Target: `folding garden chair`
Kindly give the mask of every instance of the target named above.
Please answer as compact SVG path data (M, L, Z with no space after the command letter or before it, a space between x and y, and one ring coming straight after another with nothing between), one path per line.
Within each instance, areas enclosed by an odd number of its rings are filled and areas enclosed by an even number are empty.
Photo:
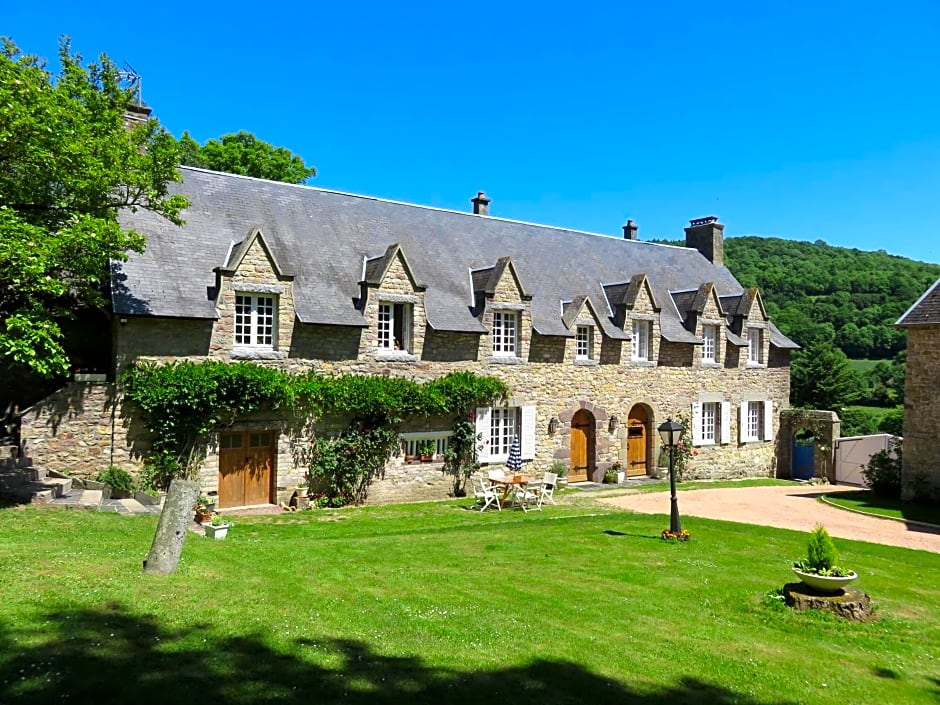
M500 499L498 491L484 479L475 477L472 480L474 492L474 496L478 501L482 502L480 509L481 513L491 506L495 506L499 512L501 510Z
M545 472L540 482L536 485L531 485L530 488L537 496L537 503L540 509L544 502L554 505L553 494L555 487L557 483L558 475L552 472Z

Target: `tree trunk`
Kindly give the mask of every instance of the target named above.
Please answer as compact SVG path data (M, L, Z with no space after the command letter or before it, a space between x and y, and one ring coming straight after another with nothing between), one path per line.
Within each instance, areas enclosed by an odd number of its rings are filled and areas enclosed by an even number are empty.
M194 507L200 488L198 483L193 481L174 479L170 485L148 558L144 562L144 571L153 574L169 574L175 571L180 558L189 523L193 520Z

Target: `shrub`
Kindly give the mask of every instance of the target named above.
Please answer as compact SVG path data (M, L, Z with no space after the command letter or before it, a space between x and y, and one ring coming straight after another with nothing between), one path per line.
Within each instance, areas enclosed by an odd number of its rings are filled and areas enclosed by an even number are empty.
M902 448L899 440L894 440L890 448L876 452L870 457L869 461L861 470L867 484L874 494L886 498L899 498L901 494L901 478Z
M106 484L116 491L128 494L133 494L135 487L135 482L133 477L126 471L118 466L111 465L99 472L96 477L97 481L102 482Z
M569 469L567 464L560 460L554 460L549 467L549 471L556 474L560 478L566 477Z
M881 433L886 433L897 436L903 435L904 406L898 406L886 413L882 418L878 425L878 431Z
M879 416L878 412L869 409L858 407L847 407L842 409L839 413L841 424L841 432L843 436L851 436L870 435L878 432Z
M817 525L810 534L807 545L807 556L806 560L796 563L794 567L807 573L812 573L824 576L842 577L852 574L838 566L838 554L830 536L822 525Z

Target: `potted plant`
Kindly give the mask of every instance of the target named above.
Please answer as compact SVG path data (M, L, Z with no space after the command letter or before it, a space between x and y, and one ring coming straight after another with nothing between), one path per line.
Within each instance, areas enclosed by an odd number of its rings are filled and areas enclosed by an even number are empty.
M567 476L569 468L567 464L560 460L554 460L549 467L549 471L556 474L558 478L557 483L559 485L567 485Z
M214 513L209 521L202 524L204 528L206 536L218 540L224 539L227 535L228 531L234 524L220 514Z
M211 502L207 496L200 494L196 501L194 509L195 511L195 521L198 523L203 524L209 521L212 514L211 506L215 503Z
M615 480L618 484L623 482L625 478L625 470L623 465L620 461L616 461L608 468L608 472L613 472L617 478Z
M830 536L822 525L817 525L810 534L807 544L807 556L805 560L794 563L792 570L801 580L804 584L819 592L826 593L834 593L838 592L857 578L857 574L853 571L838 566L838 554Z
M615 471L609 469L604 472L604 484L613 484L617 483L617 475Z
M304 498L308 496L309 488L309 483L307 479L305 479L299 483L296 488L296 493L299 498Z
M433 459L435 451L435 442L428 440L420 443L418 451L421 462L431 462Z

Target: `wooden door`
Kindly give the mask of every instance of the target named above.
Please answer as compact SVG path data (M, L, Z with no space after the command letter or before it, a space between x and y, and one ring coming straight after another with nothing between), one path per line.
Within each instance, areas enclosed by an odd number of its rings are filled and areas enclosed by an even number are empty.
M648 416L644 407L637 405L630 410L627 431L628 440L627 457L627 476L631 477L647 475L649 451L648 444Z
M594 436L595 428L593 416L587 410L579 410L572 419L570 440L571 466L569 472L569 481L574 482L590 480L594 469Z
M274 458L276 431L251 431L251 432L220 433L219 490L219 508L267 504L271 502L275 476L275 462Z

